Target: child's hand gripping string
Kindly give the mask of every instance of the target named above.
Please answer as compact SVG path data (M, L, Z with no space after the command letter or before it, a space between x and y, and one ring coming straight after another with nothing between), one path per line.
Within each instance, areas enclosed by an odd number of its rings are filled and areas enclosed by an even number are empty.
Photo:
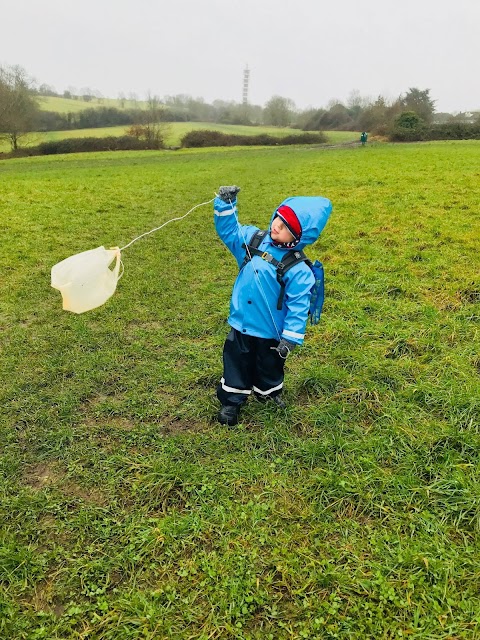
M276 347L271 347L271 349L277 351L282 359L286 359L291 352L297 347L297 344L286 340L282 338L279 343Z
M237 195L240 190L239 186L220 186L218 193L218 197L225 202L230 203L234 203Z

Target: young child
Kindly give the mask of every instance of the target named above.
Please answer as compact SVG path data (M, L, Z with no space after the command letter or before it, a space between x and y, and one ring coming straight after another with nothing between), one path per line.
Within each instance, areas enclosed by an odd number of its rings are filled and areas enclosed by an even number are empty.
M258 228L250 225L240 225L237 216L237 195L240 189L235 186L220 188L214 203L214 217L217 234L236 258L240 271L234 284L228 321L232 328L226 339L223 352L223 376L217 390L217 396L222 406L218 415L219 423L230 426L237 424L240 409L252 392L261 401L271 400L283 408L285 404L281 397L283 387L285 359L296 346L303 343L308 315L311 289L315 278L306 262L297 262L284 275L285 291L281 310L277 309L280 291L276 268L272 263L272 258L280 262L292 248L298 250L316 241L327 222L332 208L330 201L322 197L289 197L272 214L269 231L258 246L259 254L247 254L247 247Z

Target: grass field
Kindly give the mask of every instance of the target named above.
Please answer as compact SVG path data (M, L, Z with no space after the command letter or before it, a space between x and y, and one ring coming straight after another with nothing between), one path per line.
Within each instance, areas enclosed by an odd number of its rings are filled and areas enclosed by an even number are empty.
M142 108L148 104L144 101L136 101L126 100L121 102L120 100L111 98L93 98L88 102L81 99L76 100L53 96L43 96L39 98L39 108L45 111L54 111L60 113L76 113L83 110L91 108L113 107L117 109L123 109Z
M302 132L297 129L262 126L256 127L237 125L224 125L212 123L189 122L181 123L166 123L165 130L166 146L176 147L180 145L181 138L188 132L194 130L212 130L239 135L259 135L265 133L278 137L289 135L297 135ZM82 129L67 131L56 131L41 133L33 133L21 139L21 146L34 146L46 141L59 140L68 138L87 137L124 136L129 127L123 125L114 127ZM334 144L359 140L359 132L329 131L326 133L329 143ZM8 152L10 148L9 142L0 140L0 152Z
M234 639L243 640L409 638L430 640L480 637L479 589L480 585L480 428L479 142L458 142L324 150L297 148L84 154L0 162L1 243L1 306L0 593L0 637L11 639ZM210 198L221 183L241 185L240 220L264 227L276 205L289 194L326 195L335 203L331 220L309 256L323 259L326 270L326 302L321 324L308 330L307 341L287 361L285 412L251 401L237 429L225 430L214 421L229 298L236 271L234 261L215 235L210 204L129 247L123 254L125 273L114 296L100 309L78 316L62 311L60 294L50 287L50 266L68 256L100 245L123 246L134 237Z

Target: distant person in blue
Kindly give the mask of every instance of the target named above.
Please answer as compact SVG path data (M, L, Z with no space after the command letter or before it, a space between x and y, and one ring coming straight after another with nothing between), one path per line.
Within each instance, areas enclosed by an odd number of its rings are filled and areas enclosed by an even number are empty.
M360 138L362 146L366 146L365 145L367 142L368 137L368 133L366 132L362 132Z
M285 359L304 340L312 286L315 279L309 266L304 262L297 262L285 273L283 295L277 276L277 266L293 248L297 251L316 241L326 224L332 209L331 201L323 197L296 196L287 198L275 210L271 218L269 230L262 233L256 226L240 225L237 216L237 195L240 189L235 186L220 188L214 203L214 220L217 233L234 256L240 269L233 288L228 322L232 328L226 339L223 352L223 376L217 390L217 396L222 406L217 418L221 424L232 426L237 424L241 407L253 393L260 402L272 401L279 407L286 407L282 398ZM249 245L258 232L261 238L255 250Z

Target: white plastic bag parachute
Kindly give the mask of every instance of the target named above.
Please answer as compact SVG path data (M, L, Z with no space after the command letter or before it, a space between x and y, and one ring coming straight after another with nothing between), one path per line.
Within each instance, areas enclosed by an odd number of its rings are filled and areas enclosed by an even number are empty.
M79 314L96 308L102 305L112 296L116 289L118 281L123 276L123 268L120 273L121 257L121 253L139 239L161 229L171 222L183 219L197 208L212 203L213 199L193 206L185 215L167 221L161 225L135 238L122 248L114 247L108 250L103 246L71 256L53 266L51 270L51 285L62 293L63 309ZM112 269L112 262L117 259Z
M51 270L51 285L62 293L63 309L80 314L103 305L115 292L120 276L121 253L118 247L110 249L100 246L100 247L71 256L53 266ZM115 264L109 268L116 258Z

